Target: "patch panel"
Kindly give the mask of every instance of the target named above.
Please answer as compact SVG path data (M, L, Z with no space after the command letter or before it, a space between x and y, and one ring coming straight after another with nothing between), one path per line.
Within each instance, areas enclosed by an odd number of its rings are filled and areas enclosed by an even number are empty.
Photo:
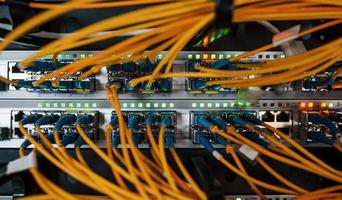
M139 111L124 111L123 116L126 122L128 127L132 132L133 136L133 140L136 146L140 144L149 144L146 127L148 123L151 128L154 138L158 140L159 131L161 125L165 126L165 138L166 145L172 145L176 142L177 122L177 113L174 111L147 111L143 112ZM119 143L119 126L116 112L112 112L111 119L110 123L113 128L112 131L112 144L115 148Z
M186 85L185 87L188 92L196 94L201 93L209 94L222 93L234 93L238 90L231 88L224 88L217 85L209 86L206 85L207 82L211 80L216 80L214 79L213 79L191 78L187 78L186 81ZM203 66L212 68L217 69L233 69L237 68L236 65L230 64L225 62L225 60L215 61L217 62L211 61L213 62L207 62L200 60L189 60L185 63L186 67L186 71L191 72L198 72L198 71L195 66Z
M342 64L342 62L338 62L328 69L303 80L302 87L302 91L308 92L311 91L324 91L341 90L342 88L342 74L340 73Z
M91 76L82 80L78 80L78 77L84 72L78 72L65 79L62 79L59 83L55 84L52 80L48 80L39 85L35 86L34 87L33 82L37 80L42 76L54 70L62 67L68 64L73 62L75 60L59 60L56 62L54 62L50 59L36 60L32 65L24 69L21 68L19 62L8 62L8 75L10 79L18 81L16 86L10 86L10 90L24 89L30 92L59 93L90 93L94 91L96 82L95 76Z
M36 135L36 126L40 126L43 133L44 133L53 140L53 131L57 130L60 133L62 141L66 140L77 143L78 136L76 128L76 124L80 124L84 131L90 136L94 139L98 139L99 135L99 114L97 111L75 110L31 110L11 110L11 131L12 129L11 139L19 139L24 137L19 129L19 123L23 123L28 132L32 135ZM73 134L74 140L70 140L70 138L65 138L71 136ZM79 142L83 144L85 142L80 139Z
M300 128L299 132L301 133L301 139L309 143L323 143L331 145L337 142L340 143L342 142L341 138L342 130L342 114L341 110L312 110L308 111L302 111L299 115L299 122Z
M121 64L114 64L108 67L107 66L108 82L111 84L115 84L119 86L119 92L134 92L147 94L162 93L168 93L172 91L172 79L159 79L154 81L152 85L148 87L146 82L133 87L129 83L132 79L146 75L151 74L157 65L159 61L150 61L149 59L145 59L138 62L129 62Z
M236 129L237 132L244 134L250 131L244 127L242 127L237 124L233 123L232 119L235 117L240 117L242 118L251 115L257 117L257 112L252 110L226 110L224 111L194 111L190 112L190 119L189 123L190 133L190 137L195 145L199 143L199 138L204 136L208 138L210 142L217 143L222 143L222 138L215 134L211 134L207 127L204 127L200 121L202 119L204 119L215 125L217 125L221 130L225 130L229 125L233 125Z
M209 78L203 79L205 78L186 78L185 83L185 90L190 93L197 94L208 94L210 95L219 93L228 94L236 94L239 90L236 88L225 88L218 85L214 85L208 86L207 83L209 81L216 80L220 80L222 79ZM189 72L199 72L196 66L201 66L213 69L231 70L235 70L239 67L236 65L243 63L243 64L254 63L259 63L263 60L257 59L252 59L252 58L244 60L239 63L230 63L227 59L217 60L210 60L208 57L207 60L192 59L185 62L185 70ZM291 83L268 87L263 87L259 89L266 91L279 91L277 92L292 91L293 89L293 84ZM274 54L272 58L270 55L266 56L266 60L270 60L279 55ZM225 78L225 80L229 80L232 78ZM247 80L250 76L246 76Z

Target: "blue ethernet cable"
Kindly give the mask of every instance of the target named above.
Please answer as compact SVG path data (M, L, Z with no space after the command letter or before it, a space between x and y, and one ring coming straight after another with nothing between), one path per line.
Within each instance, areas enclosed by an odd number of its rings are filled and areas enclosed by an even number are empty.
M127 125L128 129L131 129L132 130L137 128L139 122L139 118L141 118L137 115L133 114L134 115L129 115L128 117L128 121Z
M118 118L116 115L111 117L110 125L113 127L117 127L118 125Z
M336 144L336 141L327 137L324 133L316 132L309 132L308 135L308 139L312 140L312 142L320 142L328 145L332 145Z
M76 142L79 137L79 135L75 132L66 132L63 136L62 141L61 139L61 144L62 142L63 146L67 146L68 144L72 144Z
M165 127L170 126L172 123L172 117L168 115L164 115L166 116L162 116L161 119L161 125Z
M32 144L31 143L28 139L25 139L24 142L21 143L20 148L24 148L25 149ZM38 135L36 134L31 134L31 136L34 140L39 141L40 139Z
M60 117L58 121L57 121L54 129L58 131L60 131L61 130L63 126L67 125L71 125L75 123L77 118L76 115L72 114L66 114L68 115L64 115Z
M212 126L213 128L214 124L207 120L205 117L202 116L198 118L196 123L197 123L204 127L205 128L210 130Z
M59 120L60 116L56 115L45 115L43 116L36 121L35 124L37 126L52 124L56 123Z
M111 146L115 148L117 148L119 146L120 142L120 136L118 132L114 132L112 135L112 142Z
M94 118L94 117L90 115L78 115L75 123L77 126L77 124L81 125L85 125L86 126L91 124L92 122L93 124Z
M78 138L75 143L76 146L80 147L86 144L86 143L82 137L78 137ZM86 132L87 137L92 140L94 140L94 136L93 132Z
M133 141L136 147L138 147L138 146L141 141L142 136L140 132L138 133L133 133L133 130L137 128L139 123L140 116L135 114L131 115L128 116L128 121L127 125L128 129L132 131L133 137Z
M214 122L214 124L218 126L221 130L227 130L228 126L226 122L224 121L220 115L215 114L210 116L210 120ZM216 141L221 144L226 146L229 143L227 139L222 136L218 134L214 133L213 136L215 141Z
M308 122L310 122L316 124L320 124L325 126L329 128L332 134L336 135L336 134L341 132L341 130L339 130L337 126L329 119L319 115L310 115L312 114L308 115Z
M209 64L209 67L213 69L221 69L232 70L236 70L238 69L237 65L233 64L227 59L221 59L223 60L219 60L215 62Z
M227 123L222 119L222 117L216 114L214 115L210 115L210 120L214 122L214 124L218 126L221 130L226 130L228 126L227 127Z
M242 127L245 127L247 123L248 122L243 119L237 116L231 116L227 118L229 119L231 123L238 125Z
M40 114L33 114L28 116L27 116L23 118L20 122L24 125L28 124L32 124L37 123L35 122L43 116Z
M242 116L244 120L245 120L251 123L258 125L262 125L263 122L254 115L250 114L246 114Z
M250 132L245 132L243 133L242 133L245 137L253 141L259 145L265 148L267 148L269 145L269 143L264 140L257 135L256 133Z
M209 139L208 134L204 134L198 133L198 140L199 142L208 152L213 153L214 149L215 150L211 143Z

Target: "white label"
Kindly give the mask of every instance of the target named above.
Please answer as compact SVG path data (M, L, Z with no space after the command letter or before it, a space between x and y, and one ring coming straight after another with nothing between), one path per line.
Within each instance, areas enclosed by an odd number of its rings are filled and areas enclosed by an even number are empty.
M243 145L239 148L239 152L241 153L249 159L253 161L254 161L259 154L259 153L247 145L243 144L245 145Z
M37 165L37 163L35 151L32 151L31 153L26 156L23 157L10 162L9 163L7 166L7 170L6 173L7 175L19 172L24 171L30 168L38 166Z

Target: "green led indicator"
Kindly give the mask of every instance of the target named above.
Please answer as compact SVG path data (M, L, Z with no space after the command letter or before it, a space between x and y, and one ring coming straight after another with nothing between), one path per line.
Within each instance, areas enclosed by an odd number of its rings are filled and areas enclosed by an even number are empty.
M253 104L250 102L245 102L245 106L248 107L249 107Z
M84 103L84 107L88 108L89 107L89 103Z
M160 53L157 57L157 59L162 59L163 55L161 54Z
M187 58L189 59L193 59L193 55L192 54L188 54Z
M161 106L162 108L166 108L167 106L166 107L167 104L166 103L162 103Z
M219 59L223 59L224 57L224 55L223 54L219 54Z
M228 59L232 57L230 54L227 54L226 57Z
M287 55L284 54L280 55L280 58L285 58L286 56Z
M228 107L228 104L227 103L223 103L223 107L226 108Z
M237 57L238 55L239 54L234 54L234 57Z
M145 104L146 108L150 108L151 107L151 103L147 103Z
M62 59L62 55L60 53L57 57L58 59Z
M231 107L235 107L235 103L231 103L230 106Z
M123 108L127 108L128 107L127 103L123 103L122 106Z
M195 57L197 60L201 59L201 55L200 54L196 54Z
M143 103L138 103L138 107L141 108L143 107Z
M85 54L81 54L80 57L81 58L85 58L87 56Z
M42 103L38 103L38 107L41 108L43 107L43 104Z
M50 103L45 103L45 107L48 108L50 108Z
M205 104L204 103L200 103L200 107L203 108L205 107Z
M69 105L69 108L73 108L74 106L74 104L73 103L69 103L68 107Z
M97 106L98 108L97 103L92 103L92 107L95 108L97 108Z
M207 107L210 108L212 108L213 104L211 103L207 103Z
M135 108L135 103L130 103L130 108Z
M214 59L212 60L216 59L216 54L211 54L211 59Z
M71 55L70 57L70 54L65 54L65 58L68 59L70 59Z
M169 107L172 108L176 107L175 106L175 104L173 103L169 103Z
M61 103L61 107L64 108L66 107L66 104L65 103Z
M58 103L53 103L53 107L56 108L58 107Z
M192 108L196 108L197 107L197 103L192 103Z
M158 103L154 103L153 106L154 108L158 108L159 106L159 104Z
M215 103L215 107L218 108L220 107L220 103Z
M76 106L77 108L81 108L82 107L81 103L77 103Z

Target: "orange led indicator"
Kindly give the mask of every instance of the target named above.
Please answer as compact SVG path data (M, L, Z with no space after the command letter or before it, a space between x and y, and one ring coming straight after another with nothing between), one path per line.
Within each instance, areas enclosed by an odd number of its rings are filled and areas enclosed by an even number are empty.
M326 108L327 107L327 103L321 103L321 105L319 105L323 108Z
M209 55L207 54L203 54L203 59L208 59L209 57Z
M315 105L311 102L309 104L308 102L308 107L311 108Z
M306 104L307 103L304 102L300 103L300 107L303 108L307 107L306 106Z
M209 36L206 36L203 40L203 45L204 47L208 47L209 45Z

